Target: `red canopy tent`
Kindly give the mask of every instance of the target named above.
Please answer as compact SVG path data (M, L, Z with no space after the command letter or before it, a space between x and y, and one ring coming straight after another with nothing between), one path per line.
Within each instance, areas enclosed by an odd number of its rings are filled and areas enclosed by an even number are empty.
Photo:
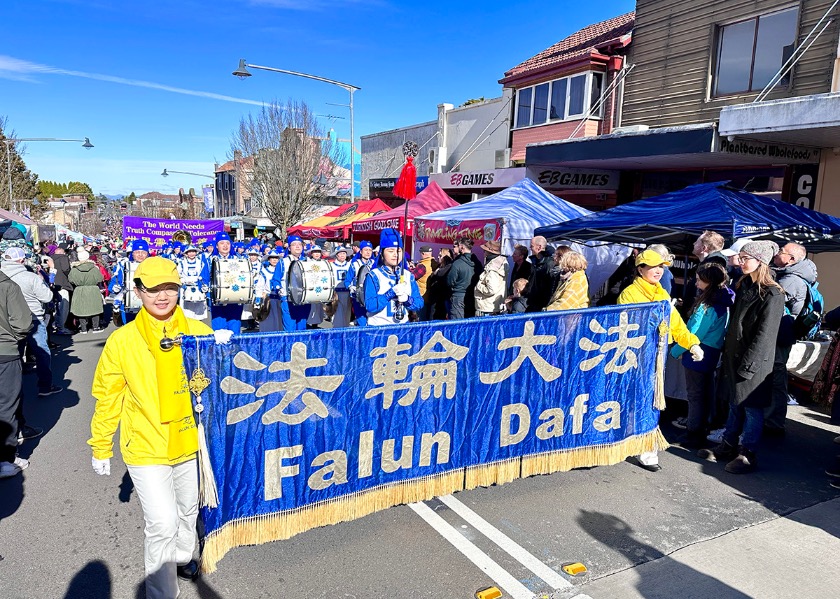
M427 187L417 194L416 198L408 202L408 218L406 234L409 238L413 236L414 224L414 218L459 205L456 201L446 194L436 182L430 182ZM355 221L352 226L354 239L364 238L377 242L381 230L385 228L392 228L402 232L405 220L406 206L402 205L371 217Z
M298 235L306 239L346 239L350 237L351 226L354 221L367 218L389 210L389 206L381 200L374 199L345 204L321 216L301 224L288 228L288 234Z

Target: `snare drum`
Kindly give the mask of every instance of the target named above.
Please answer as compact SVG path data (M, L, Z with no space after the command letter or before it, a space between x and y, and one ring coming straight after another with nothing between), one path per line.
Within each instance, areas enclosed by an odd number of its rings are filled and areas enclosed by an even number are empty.
M123 277L125 292L123 298L123 304L125 309L133 311L142 309L142 301L134 291L135 287L134 279L136 271L139 267L139 263L134 261L129 261L124 265L123 272Z
M213 286L213 305L247 304L253 301L253 277L250 263L246 260L217 258L212 261L211 279Z
M288 274L288 284L289 296L292 302L297 305L312 304L330 302L334 299L336 283L335 273L329 262L310 260L302 261L298 260L291 263L290 270Z

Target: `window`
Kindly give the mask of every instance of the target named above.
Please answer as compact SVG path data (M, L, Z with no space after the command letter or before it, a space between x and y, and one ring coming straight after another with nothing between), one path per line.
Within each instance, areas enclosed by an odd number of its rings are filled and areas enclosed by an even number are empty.
M586 75L580 75L572 78L570 82L569 103L569 108L568 112L569 116L582 115L584 111L584 97L586 89Z
M543 83L517 90L517 100L515 122L515 128L519 128L540 125L550 122L582 117L587 111L598 103L603 92L603 73L588 72ZM600 118L600 111L592 116Z
M518 127L522 127L530 125L531 119L531 104L533 88L526 88L519 91L517 95L518 100L516 126Z
M532 123L535 125L545 123L547 119L548 109L549 83L545 83L536 86L534 89L534 105Z
M717 61L713 91L715 96L761 90L766 86L788 58L793 50L797 38L798 8L793 8L782 11L759 16L743 21L720 27L718 34ZM789 76L780 81L782 85L789 85Z
M552 82L550 119L565 119L565 114L567 90L567 79L563 79Z

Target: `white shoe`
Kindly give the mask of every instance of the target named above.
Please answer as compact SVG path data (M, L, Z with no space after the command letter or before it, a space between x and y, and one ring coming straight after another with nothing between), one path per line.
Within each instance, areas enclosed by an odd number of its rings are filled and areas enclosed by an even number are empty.
M0 479L13 477L19 474L28 467L29 463L28 461L22 458L16 457L14 462L0 462Z
M723 441L724 431L725 433L725 428L722 428L711 431L709 435L707 436L707 440L714 443L719 444Z

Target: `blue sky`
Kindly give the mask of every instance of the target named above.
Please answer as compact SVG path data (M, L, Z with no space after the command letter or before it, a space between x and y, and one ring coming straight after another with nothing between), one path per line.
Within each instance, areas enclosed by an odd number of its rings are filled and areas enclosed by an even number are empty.
M499 96L504 71L584 26L634 9L632 0L605 0L594 5L568 0L459 2L453 1L400 2L389 0L142 0L5 0L0 32L0 110L19 137L90 138L95 148L87 151L74 143L29 143L24 160L43 179L88 181L96 192L110 194L156 190L171 193L182 187L198 187L211 180L188 176L160 177L162 168L212 174L213 162L225 162L230 150L230 136L242 116L259 109L258 103L291 99L306 101L317 113L345 118L322 120L325 128L334 127L342 138L349 138L349 117L346 105L349 95L340 87L260 70L243 82L231 75L241 57L251 63L306 72L356 85L356 138L366 134L434 119L439 102L461 103L470 98Z

